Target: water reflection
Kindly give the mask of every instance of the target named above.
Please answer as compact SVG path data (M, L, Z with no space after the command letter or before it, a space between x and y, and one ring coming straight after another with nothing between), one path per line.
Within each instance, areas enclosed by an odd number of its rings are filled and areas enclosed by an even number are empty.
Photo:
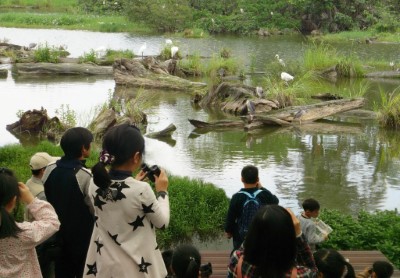
M157 164L165 168L172 174L200 178L213 183L224 189L228 197L241 188L240 171L245 164L256 164L260 169L260 179L263 184L280 197L281 203L298 211L302 200L309 197L317 198L323 207L354 213L362 209L372 210L400 208L400 175L399 170L400 136L395 132L387 132L379 129L375 121L370 119L331 117L339 123L333 125L322 122L315 125L304 125L297 128L268 128L259 131L245 132L241 129L230 129L222 131L196 131L187 119L210 121L232 117L220 112L202 110L191 105L188 95L182 93L145 91L154 103L145 111L148 116L147 132L158 131L173 123L177 128L169 142L146 138L146 151L145 158L149 164ZM77 112L79 124L86 125L93 116L95 107L106 102L115 86L112 78L100 79L96 77L51 77L29 78L12 75L10 69L8 79L0 79L0 92L2 117L0 121L0 145L19 142L3 128L17 119L16 113L20 110L38 109L42 106L47 109L51 117L62 103ZM156 55L164 44L165 38L153 36L138 36L130 34L109 34L80 31L46 30L35 30L8 28L0 28L1 37L9 38L12 43L26 45L32 42L47 42L51 45L67 44L72 56L77 57L84 52L102 45L116 49L130 49L136 52L144 42L148 42L145 55ZM179 45L184 51L195 50L206 56L224 47L232 48L234 56L241 57L243 65L248 65L251 56L257 57L257 68L263 70L277 53L287 61L298 59L304 48L302 37L238 38L225 36L202 40L180 39ZM361 56L393 60L395 49L390 45L360 45L350 47L342 46L342 51L356 51ZM369 99L378 100L379 88L389 91L399 83L372 81ZM361 80L354 79L332 85L332 90L349 90L358 87Z

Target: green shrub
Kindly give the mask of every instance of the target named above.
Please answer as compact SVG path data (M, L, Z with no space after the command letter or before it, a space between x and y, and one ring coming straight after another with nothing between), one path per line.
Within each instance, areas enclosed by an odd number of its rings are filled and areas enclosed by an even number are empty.
M362 211L355 217L347 215L335 210L329 210L323 209L320 216L323 221L332 227L333 231L329 236L328 240L321 244L321 248L331 248L339 250L380 250L392 262L398 267L400 266L400 236L400 216L397 210L393 211L381 211L373 213Z
M86 63L90 62L93 63L97 63L97 56L95 51L93 50L95 49L91 49L88 53L86 52L84 52L82 56L79 57L79 63Z
M397 129L400 128L400 87L397 87L396 89L389 93L383 90L380 90L380 103L374 102L374 110L378 112L378 118L381 124L385 127Z
M34 62L39 62L58 63L60 59L60 57L64 56L63 51L57 48L53 47L49 47L47 43L43 46L44 45L39 45L37 50L34 51Z

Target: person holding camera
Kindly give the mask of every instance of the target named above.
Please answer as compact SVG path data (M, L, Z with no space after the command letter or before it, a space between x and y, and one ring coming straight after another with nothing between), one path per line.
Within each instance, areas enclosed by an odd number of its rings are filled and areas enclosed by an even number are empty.
M165 277L167 273L156 239L155 228L163 229L168 226L170 217L169 199L167 191L168 187L168 178L164 170L160 169L159 176L154 175L156 195L148 182L141 181L149 174L141 170L135 178L131 175L141 166L142 158L145 148L145 141L138 128L127 123L112 127L104 136L99 161L92 169L93 178L89 187L89 191L95 210L95 223L85 264L84 277L117 277L121 278L130 277Z

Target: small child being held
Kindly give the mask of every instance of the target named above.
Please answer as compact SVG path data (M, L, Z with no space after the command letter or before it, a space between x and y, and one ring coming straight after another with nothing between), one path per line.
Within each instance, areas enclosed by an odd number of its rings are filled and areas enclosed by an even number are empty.
M393 266L388 262L384 261L377 261L373 263L372 268L371 267L367 267L363 272L360 273L355 277L360 278L365 278L369 277L376 278L388 278L392 277L394 270Z
M318 201L314 199L310 198L303 201L302 206L304 211L297 217L300 221L302 232L306 238L312 251L316 251L316 245L328 239L328 233L322 234L317 232L316 219L319 215L320 205Z

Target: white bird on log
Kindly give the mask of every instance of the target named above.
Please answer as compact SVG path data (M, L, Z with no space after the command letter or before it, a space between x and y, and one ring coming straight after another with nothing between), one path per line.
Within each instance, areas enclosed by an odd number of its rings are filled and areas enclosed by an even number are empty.
M94 50L97 58L102 58L106 55L107 49L105 46L100 46Z
M280 58L278 54L275 55L275 56L279 63L284 67L286 66L285 61L284 63L283 59Z
M171 39L166 39L165 42L167 45L172 45L173 43Z
M395 64L394 61L391 61L389 64L392 69L393 71L394 69Z
M139 52L142 56L142 60L144 56L144 52L147 48L147 43L146 42L140 47Z
M287 83L288 82L293 80L294 78L295 77L285 72L282 72L281 75L281 79Z
M177 46L172 46L171 49L171 58L174 59L176 54L177 54L177 53L179 49Z

